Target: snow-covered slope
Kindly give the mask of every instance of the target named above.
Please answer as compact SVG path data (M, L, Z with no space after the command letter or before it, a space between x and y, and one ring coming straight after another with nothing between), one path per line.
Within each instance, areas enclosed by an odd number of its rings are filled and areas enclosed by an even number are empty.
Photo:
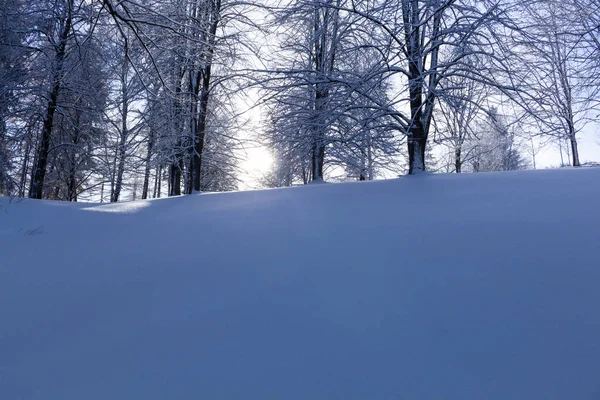
M204 195L109 205L0 200L0 400L300 399L304 400L397 399L417 400L518 399L600 399L600 168L494 174L410 177L384 182L323 185L277 190Z

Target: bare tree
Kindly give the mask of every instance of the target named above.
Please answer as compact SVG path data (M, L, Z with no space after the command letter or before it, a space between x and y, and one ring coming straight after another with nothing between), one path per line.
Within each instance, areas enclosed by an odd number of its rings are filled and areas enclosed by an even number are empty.
M454 172L461 173L463 169L463 164L468 163L475 154L473 142L477 140L476 126L485 116L484 110L488 99L492 94L489 88L485 85L467 76L458 75L447 79L443 84L443 95L439 99L439 105L433 116L433 132L434 136L433 143L442 145L448 150ZM464 60L471 63L473 69L477 69L477 59L472 57L471 60Z
M590 74L588 58L590 49L588 41L580 40L579 35L573 35L574 31L572 17L577 11L576 5L570 1L558 2L549 0L543 2L537 1L523 5L523 25L528 23L522 31L518 43L522 53L522 81L527 82L527 91L523 96L530 115L537 123L540 134L553 137L560 141L565 140L569 141L572 166L580 166L580 161L577 135L588 123L594 104L594 76Z
M276 57L268 59L270 68L263 71L265 78L270 129L266 132L269 137L268 146L273 149L281 182L288 185L293 182L322 181L326 167L358 170L363 162L362 172L357 172L357 177L374 176L375 152L386 146L387 153L394 153L397 149L391 144L386 112L381 109L378 102L384 102L387 93L383 87L385 83L369 75L373 67L379 60L377 50L367 43L368 32L367 27L360 23L360 18L344 9L350 3L343 0L297 0L280 9L275 9L272 23L278 36Z
M58 97L60 93L65 72L64 65L67 55L67 47L69 40L73 35L73 23L75 8L74 0L66 0L54 7L55 17L53 31L45 32L46 37L53 47L54 53L54 57L51 75L51 83L45 115L40 140L33 171L29 193L29 197L38 199L42 198L51 138L56 110L58 105Z
M384 80L391 80L396 90L389 103L382 105L394 119L398 131L406 135L409 161L409 174L415 174L425 170L425 155L435 107L439 98L444 95L444 81L456 76L466 77L496 87L502 86L490 71L502 64L504 56L500 52L495 40L497 26L506 25L505 17L499 1L443 0L391 0L369 1L365 0L353 2L343 9L361 17L364 23L372 25L376 33L372 35L372 46L378 49L381 55L380 70L372 72ZM488 61L481 70L473 70L467 60L474 55L487 57Z
M252 44L243 40L246 30L257 27L246 15L253 6L251 2L228 0L199 0L189 1L173 0L143 4L129 1L117 2L107 0L103 3L122 30L131 30L148 54L147 58L154 67L163 89L154 89L161 94L160 101L169 103L161 106L170 134L170 139L153 137L153 148L159 141L161 154L169 158L169 194L180 195L182 183L186 194L201 190L203 156L211 110L217 110L209 104L214 100L220 103L229 96L241 74L233 65L245 51L252 51ZM226 97L220 99L211 99L218 92ZM166 151L167 142L172 150Z

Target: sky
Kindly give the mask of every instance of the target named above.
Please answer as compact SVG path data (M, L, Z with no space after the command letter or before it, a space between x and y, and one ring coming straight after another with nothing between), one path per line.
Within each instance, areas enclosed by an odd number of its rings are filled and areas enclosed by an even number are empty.
M581 163L592 162L600 162L600 124L589 124L577 137ZM546 146L537 156L536 159L537 169L544 168L558 167L561 162L559 149L557 145Z

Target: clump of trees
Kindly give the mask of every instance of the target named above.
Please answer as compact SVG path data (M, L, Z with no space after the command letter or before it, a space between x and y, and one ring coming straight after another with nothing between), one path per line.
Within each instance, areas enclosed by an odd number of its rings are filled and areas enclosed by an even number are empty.
M424 171L471 172L514 170L536 165L535 157L542 146L557 145L575 167L581 164L578 136L600 114L600 3L596 0L311 0L262 1L212 0L95 1L73 0L1 0L0 5L0 194L71 201L86 200L114 201L238 188L247 118L244 105L261 93L251 108L261 112L261 124L253 136L273 154L274 166L263 180L266 186L285 186L334 179L370 180L404 173L417 174Z
M0 59L5 72L1 78L2 101L0 107L0 193L5 194L72 201L84 198L115 202L123 199L157 197L203 190L231 190L237 187L236 147L235 104L231 94L234 88L231 66L239 60L241 31L248 25L236 3L226 1L185 1L127 2L67 0L30 2L13 0L1 2Z

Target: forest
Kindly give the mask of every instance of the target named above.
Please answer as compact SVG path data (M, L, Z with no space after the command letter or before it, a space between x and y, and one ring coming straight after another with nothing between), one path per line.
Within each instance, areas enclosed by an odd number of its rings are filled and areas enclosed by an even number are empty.
M0 0L0 195L69 201L115 202L214 191L236 191L247 177L242 166L249 148L261 148L271 157L272 165L254 183L260 187L282 187L323 181L372 180L426 172L457 173L535 169L539 153L549 148L560 155L560 165L582 166L578 141L584 131L597 129L600 112L600 0L72 0Z

